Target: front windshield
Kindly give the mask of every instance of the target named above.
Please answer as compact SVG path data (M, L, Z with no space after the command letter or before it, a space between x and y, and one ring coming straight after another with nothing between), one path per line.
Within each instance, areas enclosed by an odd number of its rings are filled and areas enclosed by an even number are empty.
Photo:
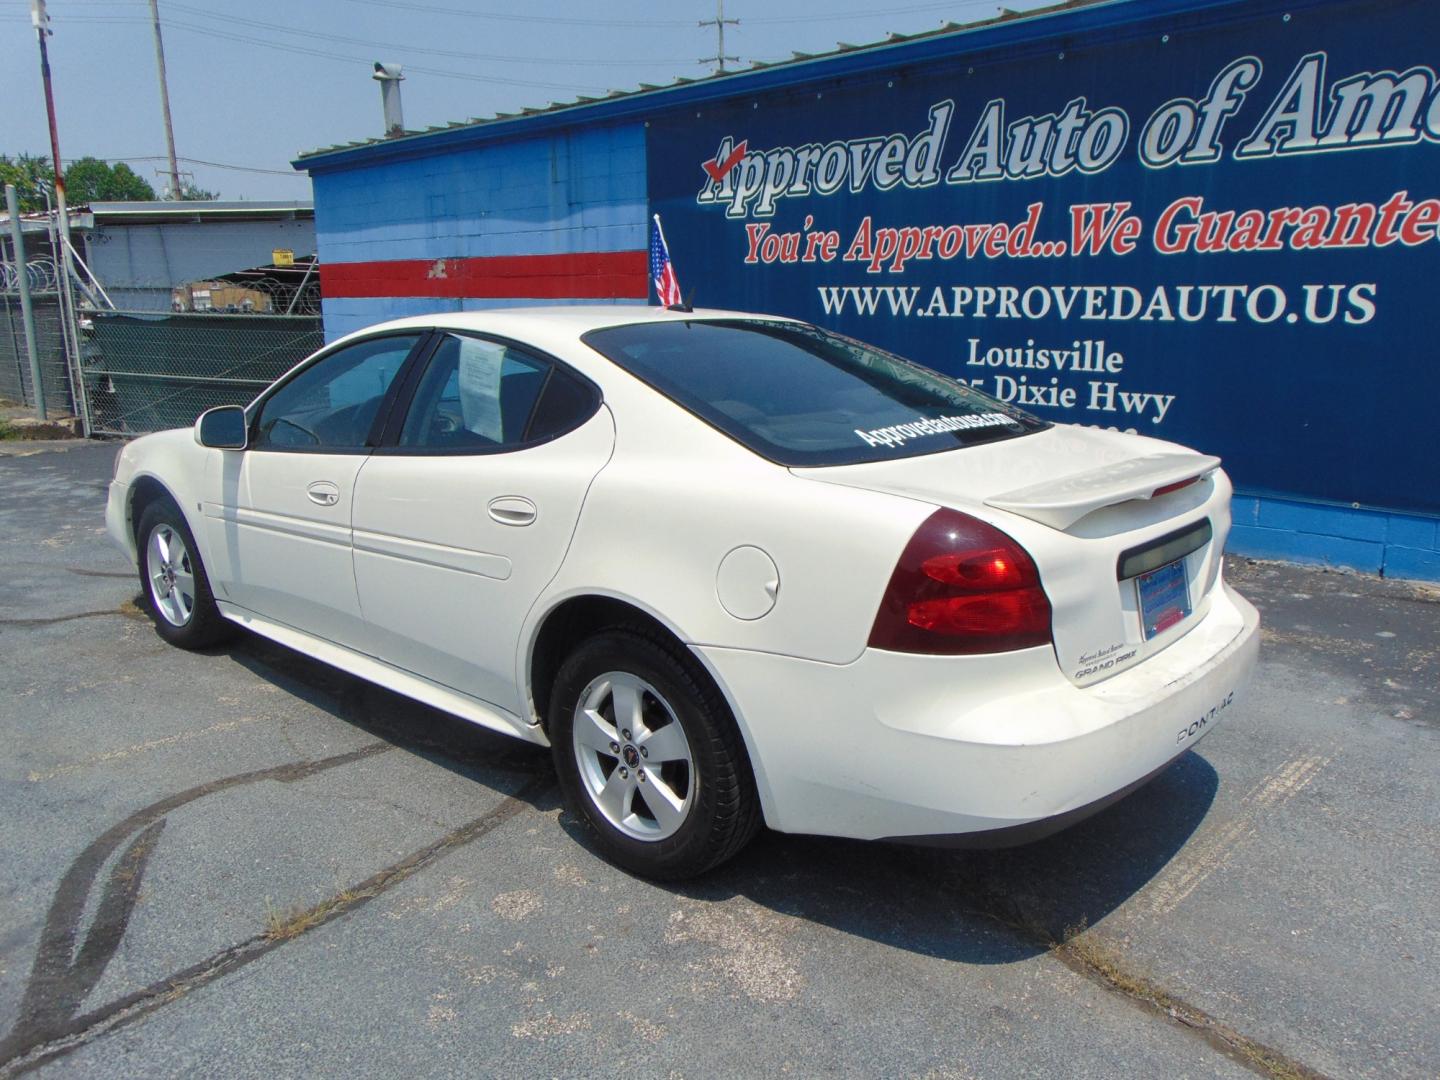
M957 380L859 342L802 323L733 319L653 322L590 331L584 342L680 405L765 458L790 466L840 465L902 458L1028 434L1049 425Z

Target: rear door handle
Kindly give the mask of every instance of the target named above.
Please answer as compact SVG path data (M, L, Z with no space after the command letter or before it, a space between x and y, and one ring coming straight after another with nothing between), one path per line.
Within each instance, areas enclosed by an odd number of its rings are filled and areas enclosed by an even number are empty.
M527 526L536 520L538 512L534 503L527 498L516 496L505 496L492 499L488 505L489 516L496 522L508 526Z
M313 502L322 506L335 506L341 500L338 485L329 481L316 481L307 486L307 497Z

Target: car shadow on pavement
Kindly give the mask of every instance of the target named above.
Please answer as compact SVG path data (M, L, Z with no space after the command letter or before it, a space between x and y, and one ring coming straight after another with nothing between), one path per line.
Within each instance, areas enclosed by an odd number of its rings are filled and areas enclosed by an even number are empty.
M655 886L698 902L722 902L739 896L761 907L893 947L972 964L1005 964L1029 959L1082 928L1095 925L1161 873L1204 820L1218 788L1218 775L1205 759L1192 751L1181 756L1153 781L1097 815L1039 842L1004 850L964 851L763 832L735 859L693 882ZM554 776L548 751L431 708L248 633L231 645L215 651L290 694L378 738L484 785L512 786L516 776L542 780ZM566 812L558 821L571 840L600 857L587 825ZM529 800L537 811L554 810L560 803L558 784L547 783Z
M1207 760L1190 751L1147 785L1101 813L1047 839L1016 848L970 852L764 832L736 858L695 882L671 887L693 900L716 902L740 896L767 909L900 949L970 964L1003 964L1026 960L1099 922L1163 871L1204 819L1218 788L1218 776ZM584 826L565 817L560 822L578 843L591 844Z
M256 635L244 634L233 642L213 650L295 698L413 754L482 783L498 779L496 773L531 778L552 776L549 750L482 727L379 686ZM541 810L558 806L558 791L545 797Z

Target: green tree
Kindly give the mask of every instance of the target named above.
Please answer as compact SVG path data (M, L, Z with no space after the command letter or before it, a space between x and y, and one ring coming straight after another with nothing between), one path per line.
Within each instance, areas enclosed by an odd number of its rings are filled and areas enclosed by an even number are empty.
M22 153L13 159L7 155L0 154L0 189L5 184L13 184L16 188L22 213L45 209L47 193L53 192L54 177L48 157L31 155Z
M155 201L158 197L151 184L124 162L111 165L88 155L71 162L65 173L67 202L75 206L96 201ZM48 156L23 154L13 157L0 153L0 189L7 183L15 184L22 212L43 211L49 202L53 204L54 176ZM216 193L199 188L189 181L184 181L180 197L184 200L210 200L218 197Z
M133 171L128 164L121 162L112 166L98 159L87 156L72 162L65 172L67 202L76 205L100 201L154 201L157 194L149 183Z

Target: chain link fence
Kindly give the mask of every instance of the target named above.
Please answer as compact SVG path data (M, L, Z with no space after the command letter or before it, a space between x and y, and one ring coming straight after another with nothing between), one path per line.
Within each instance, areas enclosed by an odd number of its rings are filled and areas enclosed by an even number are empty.
M53 293L47 295L36 293L32 300L40 372L48 410L55 415L76 414L67 367L58 296ZM28 357L21 305L17 294L0 292L0 398L33 407L36 401Z
M52 258L29 259L23 269L31 294L36 347L47 410L51 416L83 415L88 434L135 435L192 424L199 413L220 404L247 404L269 383L323 344L318 275L312 260L293 268L272 267L234 273L184 286L129 283L109 294L94 280L77 275L73 282L78 328L78 381L67 357L67 337L60 292L61 273ZM37 400L29 363L16 268L9 259L0 259L0 399L34 407Z
M82 329L81 366L91 434L132 435L190 425L202 411L219 405L248 403L269 383L323 344L322 322L318 316L105 311L85 313Z

